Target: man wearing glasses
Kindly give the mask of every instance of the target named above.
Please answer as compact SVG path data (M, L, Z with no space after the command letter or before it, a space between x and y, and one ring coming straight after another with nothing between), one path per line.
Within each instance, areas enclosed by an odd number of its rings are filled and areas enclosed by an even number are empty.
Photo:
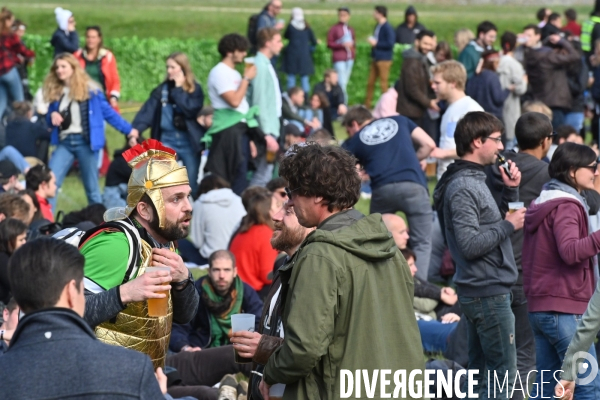
M540 195L543 185L549 181L548 164L542 160L548 153L555 135L550 119L546 115L535 112L530 112L522 115L518 120L515 126L515 135L518 145L519 153L512 150L503 152L504 157L517 165L521 174L521 180L519 188L519 200L527 207ZM512 299L511 308L515 318L515 335L517 358L517 367L521 377L527 376L533 381L533 375L526 375L536 367L535 348L535 342L528 315L527 304L523 289L523 283L521 259L523 247L523 230L517 230L510 236L514 257L518 272L518 279L511 289ZM486 166L487 184L499 208L501 207L504 184L498 165ZM512 400L522 399L522 392L516 390Z
M510 240L512 234L524 226L525 207L508 214L508 202L518 201L521 173L514 162L509 161L510 174L500 169L503 184L502 204L499 208L486 184L485 166L496 163L499 152L503 150L501 135L504 128L502 122L492 115L484 112L469 112L458 122L454 137L459 160L450 165L436 186L434 199L443 233L456 266L455 282L460 306L467 319L469 364L467 368L480 371L474 377L478 382L473 391L486 400L488 393L486 385L488 373L494 371L499 376L514 377L517 371L515 339L515 318L511 309L511 289L517 281L518 273ZM509 378L507 386L490 388L490 393L498 393L497 398L511 396L515 379Z

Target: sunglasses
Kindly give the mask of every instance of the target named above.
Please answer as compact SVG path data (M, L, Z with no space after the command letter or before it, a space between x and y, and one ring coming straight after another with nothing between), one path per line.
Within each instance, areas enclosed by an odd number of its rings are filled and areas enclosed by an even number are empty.
M285 188L284 189L286 194L289 199L293 198L292 197L292 193L300 189L300 187L299 187L295 189L291 190L287 187Z
M579 167L581 168L585 168L589 169L594 173L595 173L598 167L598 162L597 162L592 165L585 166Z

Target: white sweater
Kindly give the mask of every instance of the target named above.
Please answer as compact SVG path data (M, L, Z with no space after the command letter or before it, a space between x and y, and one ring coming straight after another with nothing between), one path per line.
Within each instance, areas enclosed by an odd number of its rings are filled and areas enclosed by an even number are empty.
M220 250L227 249L232 235L238 227L242 218L246 213L240 197L235 194L231 189L225 188L221 189L216 189L202 195L194 202L193 209L191 240L199 250L202 257L207 258L215 251Z

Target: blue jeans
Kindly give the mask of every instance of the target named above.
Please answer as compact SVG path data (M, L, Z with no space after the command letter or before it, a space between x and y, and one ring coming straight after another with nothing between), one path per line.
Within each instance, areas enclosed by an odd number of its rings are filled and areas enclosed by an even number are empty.
M456 329L458 322L444 324L444 323L434 320L431 321L419 320L417 322L420 332L423 349L428 352L436 353L445 352L447 347L448 338L451 333Z
M187 170L189 182L193 194L196 195L198 187L198 182L197 182L201 153L195 153L192 149L190 141L190 137L188 134L175 131L167 131L162 133L161 138L161 142L166 146L171 148L176 151L178 157L183 163Z
M409 247L416 253L417 277L427 281L431 252L433 217L433 213L428 192L426 188L420 184L408 181L404 181L384 185L372 189L372 195L370 207L370 213L395 213L400 210L405 213L410 231Z
M579 133L583 127L585 118L584 116L584 112L570 112L565 115L564 120L564 124L572 126Z
M258 186L265 187L267 184L273 177L274 164L269 164L264 156L259 159L255 159L256 168L250 181L249 186Z
M333 63L333 68L337 71L338 75L338 82L340 86L343 91L345 99L345 104L348 104L347 86L350 78L354 63L354 60L349 60L345 61L339 61Z
M536 379L536 387L541 388L541 393L536 393L532 391L530 399L541 398L540 394L549 398L553 395L556 382L553 376L554 372L561 369L564 356L581 319L581 315L559 313L553 312L529 312L529 318L535 339L536 351L536 367L538 371ZM577 400L600 399L600 377L596 376L594 381L586 385L576 385L574 395ZM593 357L597 358L594 344L588 351ZM553 372L544 372L544 386L541 385L541 370ZM585 373L577 376L581 379L588 374L584 372Z
M9 71L0 77L0 120L2 117L7 107L9 99L9 95L11 101L24 101L24 96L22 83L16 67L14 67Z
M498 398L509 399L517 370L516 361L515 330L515 320L511 307L511 293L501 295L475 298L458 295L458 300L462 311L467 319L467 333L469 360L468 369L479 370L479 373L474 375L474 379L478 381L473 393L479 393L479 399ZM502 391L494 382L494 374L495 372L501 385L507 371L508 373L508 382L504 384ZM489 398L487 389L488 373L492 386L489 391Z
M55 173L57 188L60 188L74 161L78 159L81 176L89 204L103 203L98 180L98 153L91 150L90 145L81 134L71 134L61 141L52 155L49 164L49 168ZM55 210L57 196L50 201Z
M23 174L30 166L19 151L14 147L9 145L0 150L0 160L6 160L4 159L11 161Z
M309 80L309 76L307 75L301 75L300 78L301 86L307 97L311 93ZM287 77L287 89L289 89L296 86L296 75L288 74Z
M116 207L126 207L127 204L126 199L128 192L128 184L122 183L117 186L106 186L104 189L103 198L103 202L104 206L108 209Z

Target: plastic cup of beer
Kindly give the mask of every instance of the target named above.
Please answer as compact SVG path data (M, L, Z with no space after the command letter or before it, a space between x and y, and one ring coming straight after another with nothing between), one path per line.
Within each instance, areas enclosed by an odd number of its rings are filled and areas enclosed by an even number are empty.
M509 213L511 213L511 214L518 210L525 207L523 202L509 202L508 206L509 208Z
M275 384L270 387L269 392L269 398L272 400L281 400L283 397L284 392L285 388L285 384Z
M245 331L254 332L255 328L255 324L256 316L253 314L233 314L231 317L231 324L233 333L241 331ZM252 359L239 356L236 349L235 354L235 363L248 363L252 362Z
M246 57L245 59L244 57L245 68L249 68L255 64L255 57Z
M167 315L168 311L168 290L156 292L157 293L165 294L165 298L155 298L147 299L148 309L148 315L151 317L163 317ZM145 269L145 273L163 271L169 272L171 268L167 267L148 267ZM168 281L162 284L164 285L168 285Z

